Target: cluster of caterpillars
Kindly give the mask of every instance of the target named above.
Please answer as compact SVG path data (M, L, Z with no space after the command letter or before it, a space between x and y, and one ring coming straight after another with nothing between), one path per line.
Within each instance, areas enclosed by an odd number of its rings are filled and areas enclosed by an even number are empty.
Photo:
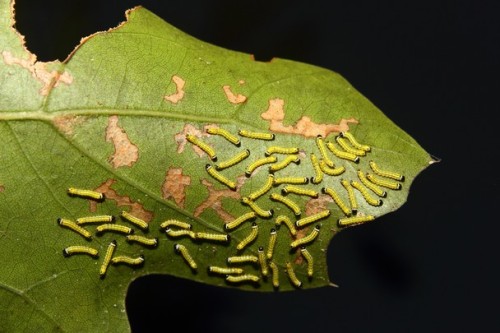
M114 215L96 215L79 217L75 220L58 217L57 222L60 226L68 229L80 235L86 240L90 242L93 238L93 234L88 228L94 228L94 234L99 237L108 232L125 237L127 242L131 244L137 244L147 248L154 248L158 246L158 238L151 238L141 235L135 233L136 227L146 234L149 229L149 224L145 221L133 215L126 211L122 211L120 215L122 219L126 224L117 223ZM105 277L110 265L117 265L124 264L134 268L143 266L145 259L143 254L133 257L122 255L114 255L119 243L115 239L108 244L99 269L99 275L102 280ZM99 259L99 250L91 246L78 244L69 246L63 249L63 255L67 257L79 254L87 255L95 259ZM94 200L100 202L105 200L104 194L96 191L69 187L68 194L73 197Z
M294 199L303 196L317 199L321 193L330 196L344 216L337 219L337 224L340 228L356 225L374 220L375 215L360 213L356 190L368 205L376 207L381 206L388 190L400 190L404 179L402 174L382 169L372 160L368 161L372 172L357 171L357 179L349 180L341 177L346 171L345 163L357 163L371 152L371 147L361 143L349 132L340 132L333 141L328 141L320 135L315 138L316 152L312 152L307 155L314 171L314 175L298 175L281 177L280 172L293 164L300 165L302 150L298 147L268 146L263 156L255 158L252 162L250 150L242 147L241 139L245 138L262 141L268 144L275 140L275 134L242 130L235 134L218 127L210 127L205 131L209 134L220 136L240 150L227 160L218 161L216 150L209 144L196 135L187 134L185 139L206 153L212 162L205 166L206 171L210 177L234 191L238 190L236 181L226 176L224 170L234 167L242 168L246 177L251 178L257 169L267 167L268 171L266 181L255 191L241 198L241 203L250 210L224 225L225 231L230 232L245 224L251 224L248 234L236 245L237 255L227 258L227 266L208 266L209 272L223 276L230 283L252 282L258 284L269 276L274 287L278 289L280 284L278 263L273 260L273 252L276 245L278 231L282 225L286 226L291 237L289 247L292 251L300 249L300 253L307 265L307 278L312 279L314 272L314 261L308 247L312 245L319 235L322 225L330 216L332 211L328 209L306 216L300 204ZM259 219L275 219L275 226L271 229L266 250L263 245L258 246L258 253L245 254L244 252L256 240L259 234ZM295 218L291 218L287 215L275 214L275 209L265 209L257 202L259 198L267 196L274 204L284 205ZM297 276L292 260L281 263L291 284L296 287L301 287L303 283ZM246 272L241 268L235 266L241 263L254 263L260 265L260 276ZM325 177L338 177L338 188L323 185ZM187 227L179 229L179 236L190 235L195 238ZM178 236L168 229L167 234L174 237ZM189 256L188 263L195 260Z
M382 169L373 160L369 161L370 172L357 171L357 178L352 180L345 179L347 163L355 165L372 151L370 146L359 143L350 132L340 132L332 142L320 136L315 138L316 151L307 154L298 147L283 147L269 144L276 140L275 134L242 130L235 134L218 127L209 127L206 131L211 135L222 137L238 150L232 157L219 162L215 149L196 135L186 134L186 140L206 152L212 163L206 164L205 169L208 175L231 190L238 191L237 181L225 176L225 170L236 167L249 179L254 177L258 169L267 169L265 181L253 191L241 198L241 204L247 211L224 225L224 231L217 233L193 230L193 226L188 222L172 219L160 223L160 231L174 241L173 251L181 257L193 272L199 271L200 265L190 244L180 239L190 239L197 246L204 241L227 246L234 242L234 254L227 257L224 264L213 264L206 267L209 275L223 278L229 284L251 283L258 286L262 283L271 283L274 288L279 289L283 274L292 286L298 288L303 287L304 277L310 282L314 275L315 267L311 249L318 237L324 223L329 223L333 210L324 209L306 216L303 201L318 198L322 195L330 197L341 213L341 217L336 220L337 226L343 228L374 220L376 216L361 213L358 199L362 198L369 206L380 207L389 190L400 190L405 177L398 173ZM95 228L94 233L98 236L108 232L124 236L129 243L135 243L148 248L158 247L158 239L135 234L135 227L147 234L150 224L123 210L120 217L126 224L117 223L117 217L110 215L86 216L72 220L64 218L57 219L59 225L79 234L88 241L92 241L93 233L87 228ZM113 239L107 246L99 271L99 277L104 278L110 265L125 264L135 268L144 265L144 256L114 256L119 243ZM63 249L63 255L67 257L77 254L86 254L95 259L99 258L98 250L87 245L72 245ZM105 200L104 195L95 191L70 188L67 193L72 196L99 201ZM254 157L250 150L242 147L242 140L260 140L267 146L263 155ZM291 164L310 163L313 174L302 175L295 171L292 176L280 176ZM290 252L285 256L279 256L274 252L278 249L288 248ZM262 208L262 200L268 198L274 208ZM336 187L325 181L328 177L334 177ZM302 260L285 259L296 253ZM288 244L277 246L287 238ZM249 265L256 269L245 269Z

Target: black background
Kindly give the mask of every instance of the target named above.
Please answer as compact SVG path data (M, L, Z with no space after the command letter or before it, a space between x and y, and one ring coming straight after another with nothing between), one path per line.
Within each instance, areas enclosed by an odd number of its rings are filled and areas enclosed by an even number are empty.
M498 223L499 177L497 169L499 146L497 137L500 46L500 11L496 1L294 1L227 1L156 1L152 0L118 1L29 1L17 0L17 28L26 36L28 48L44 61L63 60L83 36L115 26L124 19L124 10L141 4L178 28L197 38L226 48L253 54L259 60L268 60L275 56L325 67L341 74L397 124L416 139L429 153L441 159L440 163L430 166L413 183L407 203L397 211L380 218L374 223L344 231L334 238L328 249L329 272L332 281L341 287L272 294L252 293L207 286L166 276L149 276L132 283L127 298L127 305L133 332L162 331L172 331L178 322L184 331L225 332L500 332Z

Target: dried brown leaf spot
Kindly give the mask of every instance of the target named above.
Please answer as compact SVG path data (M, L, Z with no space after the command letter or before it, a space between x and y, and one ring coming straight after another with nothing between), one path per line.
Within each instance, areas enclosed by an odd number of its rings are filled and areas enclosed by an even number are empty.
M191 178L188 176L182 174L182 168L169 168L166 173L165 180L162 186L162 195L165 200L172 199L180 208L184 208L185 204L185 198L186 196L185 191L185 187L191 185Z
M301 117L294 125L284 126L283 122L285 117L284 104L284 100L279 98L269 100L268 110L261 114L261 118L269 121L269 130L279 133L296 134L306 137L315 137L319 135L326 137L331 133L345 131L349 130L349 123L353 123L357 124L358 122L355 118L343 119L340 120L339 124L318 124L313 122L309 117L305 116Z
M82 116L73 116L68 115L64 116L58 116L53 119L53 123L57 128L60 132L67 136L71 136L74 134L74 130L75 126L82 124L86 119L86 117Z
M185 92L184 90L185 82L181 77L175 75L171 77L171 81L175 84L176 88L176 92L172 94L168 95L165 95L164 98L165 100L174 104L176 104L184 98Z
M34 78L43 84L43 85L39 92L41 95L46 96L53 87L57 87L61 83L68 85L73 82L73 77L69 73L65 71L61 73L55 70L49 71L46 67L48 63L36 61L36 55L30 53L28 59L21 59L14 57L9 51L3 51L2 54L4 63L7 65L17 65L29 71Z
M237 200L241 199L240 191L233 191L229 189L217 190L214 188L213 184L206 180L202 178L201 183L208 189L209 193L208 198L204 201L195 209L194 214L195 218L199 216L208 208L214 209L218 216L225 222L231 222L235 218L222 207L222 198L232 198ZM237 190L241 187L246 179L242 176L237 178Z
M305 206L305 210L306 216L308 216L316 214L327 209L328 209L328 204L333 203L333 199L328 195L319 194L318 198L312 198L307 201Z
M239 104L244 103L247 99L247 97L241 94L236 94L232 91L230 86L228 85L224 85L223 88L226 97L231 104Z
M111 186L117 181L113 179L109 179L103 183L94 190L101 193L105 195L106 200L112 200L116 202L117 206L126 206L130 207L130 214L143 220L149 223L153 218L154 215L153 212L147 211L140 203L134 202L127 196L122 196L117 193ZM98 202L89 199L90 212L96 212Z
M181 153L184 151L186 143L189 143L186 138L186 135L189 134L196 136L200 138L209 136L209 134L203 132L198 129L194 126L190 124L186 124L181 132L177 133L174 138L178 146L177 153ZM195 145L191 145L196 154L200 157L202 157L207 154L201 149Z
M4 192L5 191L5 187L2 185L0 185L0 193Z
M112 156L110 156L109 161L115 169L116 168L125 166L130 167L138 160L138 147L131 142L128 137L126 133L118 124L118 116L110 116L108 119L108 125L106 129L106 141L112 143L114 147L114 152Z

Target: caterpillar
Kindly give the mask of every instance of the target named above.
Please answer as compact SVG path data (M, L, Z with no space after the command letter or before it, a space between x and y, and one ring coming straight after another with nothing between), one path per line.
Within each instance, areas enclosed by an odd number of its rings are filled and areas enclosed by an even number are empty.
M256 239L258 235L258 227L257 223L253 222L252 225L252 227L250 233L242 240L236 245L237 250L242 250Z
M348 142L348 140L346 140L342 137L337 135L336 140L340 147L344 149L345 151L353 154L359 156L364 156L366 155L366 151L364 150L355 148L351 146Z
M342 159L348 160L358 164L360 158L356 155L352 153L341 150L336 147L334 143L330 142L326 143L328 149L336 156Z
M376 218L372 215L367 215L363 216L356 216L344 218L342 218L338 220L338 225L341 227L351 226L352 225L364 223L367 222L372 221Z
M246 168L245 173L246 177L250 177L254 170L259 167L263 165L268 164L274 163L277 161L277 157L275 156L268 156L270 157L263 158L256 161L251 164Z
M295 287L299 288L302 286L302 282L298 279L293 268L292 264L289 262L287 262L286 265L286 271L291 282Z
M298 204L297 204L290 199L286 197L280 195L276 193L272 193L270 196L271 200L283 203L285 205L293 211L296 216L300 216L301 214L301 210Z
M311 153L310 156L311 162L313 166L315 172L315 176L313 177L311 177L311 183L316 184L320 184L323 179L323 173L320 167L319 161L317 157L314 153Z
M312 232L307 235L306 236L296 240L291 243L291 247L292 249L302 245L304 245L313 241L319 234L320 229L320 225L318 223L312 231Z
M275 224L279 227L283 222L289 228L290 232L294 237L297 233L295 226L293 223L287 216L283 215L279 215L276 219L276 220Z
M271 133L267 133L253 132L241 129L240 129L238 133L240 136L249 138L254 139L262 140L271 141L275 139L275 135Z
M300 164L300 160L299 156L295 155L287 155L283 160L273 164L269 167L269 172L273 173L277 171L281 170L285 168L292 163L292 162L296 164Z
M268 267L266 259L266 254L264 253L264 249L261 245L258 249L258 255L259 261L261 268L261 272L263 276L267 276L268 274Z
M253 282L255 283L259 281L261 279L257 276L252 274L245 274L241 275L227 275L226 277L226 281L233 283L249 282Z
M279 288L279 271L277 266L272 260L270 263L269 261L269 266L271 269L272 279L272 283L274 288Z
M286 185L282 190L282 194L285 195L291 193L295 194L308 196L314 198L318 198L318 192L308 189L304 189L300 187L291 185Z
M243 274L244 270L241 268L237 268L213 266L209 266L208 268L208 272L211 273L213 273L227 275L231 274L236 275Z
M367 145L361 144L357 141L351 133L346 131L342 131L341 133L340 131L340 136L348 139L352 146L358 149L363 150L366 152L367 152L371 151L371 147Z
M360 192L367 203L373 206L379 206L383 204L382 200L372 197L370 193L368 191L366 187L365 187L360 183L356 181L352 180L351 185Z
M307 274L310 279L313 275L313 258L311 254L307 249L305 246L302 246L300 250L302 255L305 259L307 263Z
M351 215L352 211L351 210L344 202L335 190L331 188L324 188L326 187L322 188L322 192L329 195L346 216L347 216Z
M196 235L195 232L186 229L174 230L169 227L168 226L165 230L165 232L168 236L176 238L179 237L188 236L192 239L196 239Z
M98 201L104 201L105 197L106 196L102 193L91 190L80 189L72 187L69 187L67 191L70 196L82 197L83 198L92 199Z
M70 246L63 249L63 256L66 257L70 256L74 254L86 254L91 256L94 258L98 258L98 250L87 246Z
M191 134L187 134L186 137L187 140L205 152L213 162L217 161L217 158L215 150L210 146L206 143L201 140L196 136Z
M272 216L274 213L273 209L268 210L264 210L260 207L253 201L247 197L244 197L241 199L243 204L248 205L257 215L261 217L266 218L272 217Z
M107 248L105 256L102 263L101 264L99 272L100 277L102 280L105 276L107 272L108 267L111 261L111 259L113 255L117 245L116 240L112 240L109 244Z
M180 254L190 267L192 270L196 270L197 269L197 265L186 246L185 246L181 244L177 243L175 244L174 245L174 249L176 253Z
M245 149L245 150L224 161L218 163L215 167L218 170L222 170L233 166L241 162L250 156L250 151L249 149Z
M322 158L319 162L319 166L322 172L325 174L332 176L337 176L345 172L345 168L344 166L340 166L335 168L329 167L323 159Z
M195 239L198 240L207 240L211 241L228 242L230 241L230 236L226 234L218 234L203 232L196 232L195 235Z
M57 221L60 226L65 227L79 234L88 240L92 240L92 236L90 232L69 219L62 218L58 218Z
M171 226L175 226L183 229L190 230L192 227L192 225L186 222L173 219L170 219L165 221L160 224L160 229L165 229Z
M210 127L206 129L206 132L213 135L217 135L221 136L231 143L238 147L242 146L241 145L239 138L228 131L224 129L216 127Z
M122 264L126 264L132 266L141 266L143 265L145 260L144 255L140 255L139 257L134 258L126 256L118 256L114 257L111 259L111 263L115 265Z
M148 230L149 226L149 224L145 221L139 218L132 215L126 211L122 211L121 214L122 217L129 222L133 224L141 229L145 231Z
M91 216L81 217L76 219L76 222L78 225L96 223L110 223L115 221L115 220L114 216L110 215L99 215L95 216Z
M376 177L376 176L370 173L366 173L366 178L371 182L377 185L394 190L400 190L403 186L399 183L384 179Z
M223 184L230 188L231 190L235 191L236 189L236 184L235 182L230 180L215 170L215 169L212 165L208 164L206 164L205 168L207 169L206 170L209 174L211 176L218 181Z
M253 255L243 255L239 256L232 256L227 258L227 262L228 264L247 263L257 263L258 261L258 257Z
M389 178L399 181L404 181L405 176L395 172L380 169L374 161L369 161L369 164L372 169L374 173L382 177Z
M329 167L333 168L335 166L334 165L333 161L329 158L325 145L325 143L321 135L318 135L315 140L319 151L322 158Z
M276 243L277 237L277 233L276 229L272 228L270 232L270 234L267 252L266 255L267 259L272 259L273 254Z
M348 199L350 203L351 208L351 212L352 214L356 214L357 212L357 201L355 196L354 191L349 181L344 179L342 179L341 182L342 185L346 190L348 194Z
M224 227L225 227L226 230L230 230L235 228L237 227L246 221L254 219L258 216L257 215L254 211L252 211L242 215L230 222L226 223Z
M375 184L369 181L366 177L364 173L360 170L358 170L357 173L358 177L363 185L364 185L369 189L380 197L385 197L387 196L387 192L383 190Z
M149 238L139 235L127 235L126 238L127 242L132 243L137 243L150 247L157 247L158 245L158 238Z
M269 156L273 154L298 154L299 152L299 148L297 147L289 147L291 148L286 147L270 146L272 147L268 147L265 153L266 156Z
M296 227L302 227L320 220L326 218L331 215L330 210L327 210L327 209L320 212L303 218L296 221L295 223Z
M121 233L126 235L130 235L134 233L134 230L131 228L123 225L113 224L103 224L96 227L96 234L99 236L103 234L105 232L114 232Z
M277 186L281 184L293 184L297 185L304 184L308 184L309 181L307 177L283 177L279 178L275 178L274 181L273 186Z
M271 173L268 177L266 182L261 188L254 192L248 195L248 198L253 201L255 200L266 193L272 188L274 181L274 177Z

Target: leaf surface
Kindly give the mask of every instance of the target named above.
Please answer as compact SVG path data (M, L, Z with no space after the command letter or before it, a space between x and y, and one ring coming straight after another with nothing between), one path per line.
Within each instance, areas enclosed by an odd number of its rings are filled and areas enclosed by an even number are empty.
M331 286L326 265L326 248L334 235L349 226L342 226L338 219L357 216L371 220L397 209L406 201L412 180L433 161L428 153L336 72L307 64L281 59L264 62L255 61L252 56L211 45L183 33L142 7L128 10L126 22L117 27L86 38L64 62L41 63L23 46L23 38L13 28L13 3L1 0L0 5L0 250L0 328L4 331L129 331L125 308L125 294L131 281L146 274L168 274L208 284L251 291L271 292ZM404 180L378 175L396 189L380 186L386 196L367 190L374 204L354 188L355 209L341 180L362 182L357 171L374 174L376 170L391 171L404 176ZM129 239L124 232L102 230L99 223L82 224L90 238L59 222L97 215L113 217L112 225L121 225L156 244L148 245ZM356 162L337 156L328 148L350 135L371 150L358 153ZM258 256L270 254L263 262L227 263L230 256ZM104 194L104 201L68 193L70 187ZM92 247L99 255L62 253L71 246ZM308 182L292 186L311 192L293 194L289 184L277 181L289 178ZM315 168L314 159L333 163L339 174ZM110 263L101 274L107 256L111 261L124 256L144 263ZM242 269L243 273L218 273L209 271L211 266ZM276 161L248 170L266 157L276 157ZM123 216L123 211L146 223L146 228ZM233 222L253 212L258 215L237 225ZM240 130L263 134L271 139L244 135ZM291 154L280 151L281 147L298 149ZM247 274L254 280L232 281ZM215 129L227 131L231 136L225 137ZM279 221L288 220L293 224L291 228ZM269 241L276 230L274 246ZM192 259L184 258L184 248ZM342 203L335 203L335 192ZM279 163L293 161L280 168ZM375 171L369 161L378 165Z

